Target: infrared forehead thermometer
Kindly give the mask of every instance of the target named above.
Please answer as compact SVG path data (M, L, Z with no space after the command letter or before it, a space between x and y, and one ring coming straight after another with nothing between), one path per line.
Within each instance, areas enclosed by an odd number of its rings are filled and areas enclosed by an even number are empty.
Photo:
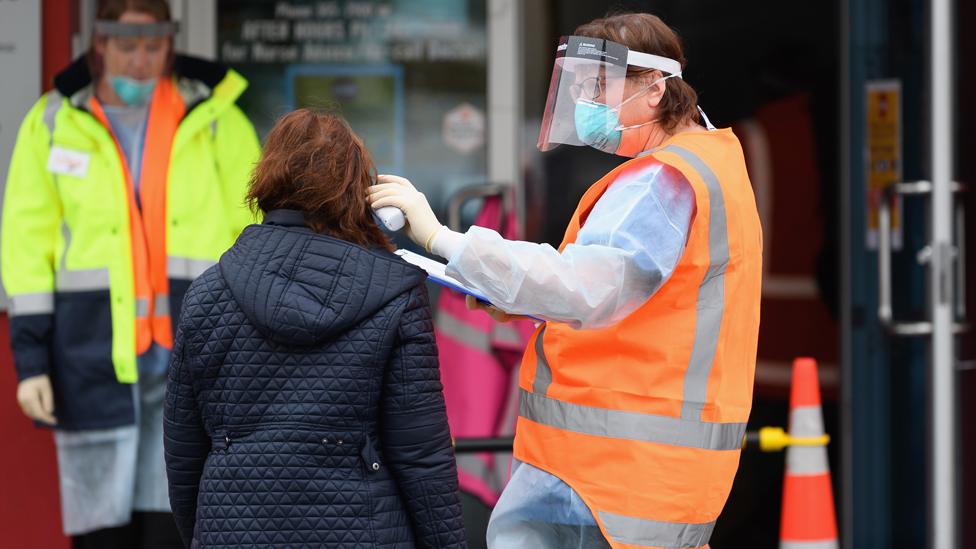
M381 208L373 210L374 218L389 230L395 232L403 228L405 224L405 217L402 211L398 208L394 206L386 206Z
M394 206L387 206L377 209L372 209L373 216L377 223L380 223L392 232L400 231L405 225L405 217L402 211L398 208ZM379 183L374 178L374 185Z

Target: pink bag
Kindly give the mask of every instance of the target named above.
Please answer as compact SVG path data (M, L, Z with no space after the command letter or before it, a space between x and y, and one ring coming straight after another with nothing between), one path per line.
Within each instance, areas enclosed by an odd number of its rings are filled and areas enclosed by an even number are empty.
M485 312L468 310L463 295L445 288L441 291L435 314L435 330L449 423L454 439L509 436L513 434L517 415L518 380L517 367L525 347L535 329L534 322L523 320L503 324L495 322ZM458 454L457 461L461 489L478 497L488 506L494 506L508 478L511 454L480 454ZM500 196L485 198L483 207L475 221L476 225L496 230L505 238L517 238L517 224L514 216L503 211L503 202Z

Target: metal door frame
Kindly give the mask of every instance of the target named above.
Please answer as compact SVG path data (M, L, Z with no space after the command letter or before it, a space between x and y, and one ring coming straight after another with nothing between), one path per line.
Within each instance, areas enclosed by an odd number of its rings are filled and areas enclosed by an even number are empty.
M883 22L888 19L884 0L842 0L841 19L842 48L840 90L841 97L842 273L842 454L843 547L886 547L892 544L889 499L890 463L884 454L891 436L898 436L888 417L887 373L864 358L874 350L869 349L877 304L872 295L864 295L866 273L874 272L877 258L865 253L863 243L864 225L862 155L864 108L863 91L871 62L877 62L888 42ZM928 0L928 61L930 138L927 151L904 151L908 154L927 154L931 192L928 226L931 254L927 264L930 342L928 366L928 488L927 545L932 549L954 549L959 538L957 483L958 474L955 352L953 208L953 90L954 44L952 17L954 6L953 0Z
M932 549L955 549L958 535L956 444L957 426L955 358L954 346L953 211L954 128L952 122L953 100L954 37L952 20L953 0L932 0L930 8L930 91L931 143L930 150L932 191L930 221L930 234L932 254L929 264L932 337L930 368L930 430L929 481L931 496L929 544Z

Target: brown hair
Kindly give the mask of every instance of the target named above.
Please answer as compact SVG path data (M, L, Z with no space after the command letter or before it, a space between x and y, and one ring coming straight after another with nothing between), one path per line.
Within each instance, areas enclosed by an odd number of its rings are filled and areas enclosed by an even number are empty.
M100 0L96 14L96 18L100 20L109 20L116 21L127 11L133 11L152 15L159 22L167 22L171 20L171 14L169 4L167 0Z
M577 28L573 34L577 35L613 41L624 45L632 50L674 59L679 63L683 70L686 64L680 39L677 34L658 17L647 13L618 13L594 20ZM697 106L697 92L681 78L675 77L665 81L665 92L658 106L658 119L665 130L670 131L682 124L700 121ZM628 76L635 76L650 72L650 69L628 66Z
M135 11L153 16L156 21L161 23L171 21L171 13L168 0L99 0L96 15L97 20L117 21L126 11ZM90 72L95 78L99 78L103 71L103 64L102 60L95 51L96 40L101 39L93 32L91 37L89 49L86 55ZM174 55L172 38L170 39L169 58L167 73L171 68Z
M266 137L262 157L255 169L247 198L250 205L265 212L277 209L301 210L313 230L365 247L375 247L392 250L393 246L374 221L367 197L368 188L375 181L375 169L371 158L363 143L340 116L330 113L322 113L300 108L280 118Z

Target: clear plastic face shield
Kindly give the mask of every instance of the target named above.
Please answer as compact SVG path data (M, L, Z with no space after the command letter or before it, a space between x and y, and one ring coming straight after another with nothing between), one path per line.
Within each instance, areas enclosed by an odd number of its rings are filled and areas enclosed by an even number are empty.
M681 76L681 65L672 59L630 50L624 45L610 41L578 36L560 38L537 147L542 151L550 150L560 144L591 146L612 155L616 153L624 132L645 125L650 122L623 127L618 113L624 105L654 85L669 78ZM625 86L628 65L662 71L663 77L633 92L630 97L626 97Z
M109 20L95 20L95 30L96 34L106 37L127 38L146 38L150 37L167 38L174 36L179 31L179 26L178 22L169 21L152 23L138 23L124 22Z
M104 20L95 20L95 33L98 38L112 39L110 48L106 45L104 61L105 77L121 101L130 106L143 106L149 101L155 88L158 77L164 72L167 64L173 37L178 31L178 23L173 21L139 23Z

